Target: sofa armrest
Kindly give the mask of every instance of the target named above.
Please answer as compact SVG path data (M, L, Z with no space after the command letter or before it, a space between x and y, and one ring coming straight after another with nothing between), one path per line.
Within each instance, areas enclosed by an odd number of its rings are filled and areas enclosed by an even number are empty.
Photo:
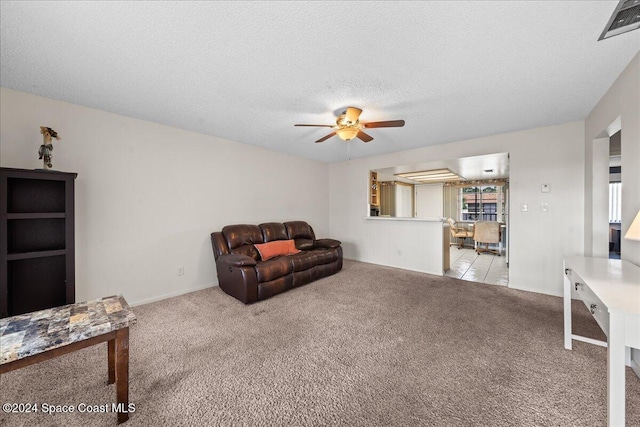
M337 240L325 238L326 239L320 239L315 241L315 247L324 248L336 248L340 246L341 242Z
M258 285L256 269L255 270L256 261L251 257L245 255L235 254L227 254L220 256L216 262L216 267L219 287L226 293L236 298L245 304L249 304L257 301L258 297Z
M248 266L256 266L256 260L246 255L238 254L226 254L219 256L217 261L228 265L237 267Z

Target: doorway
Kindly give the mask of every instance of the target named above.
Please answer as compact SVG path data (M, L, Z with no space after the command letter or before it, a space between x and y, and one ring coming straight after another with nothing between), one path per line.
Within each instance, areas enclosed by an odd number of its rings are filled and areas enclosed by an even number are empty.
M500 243L490 246L493 250L497 250L499 254L487 252L479 254L474 250L474 238L466 239L470 245L461 248L457 245L450 246L450 269L444 275L470 281L505 286L509 284L508 261L508 180L503 180L499 182L479 181L472 183L461 183L445 189L445 200L456 200L455 206L452 202L444 204L455 208L448 211L448 216L456 220L456 226L460 226L474 231L476 221L494 221L500 223Z
M611 136L609 140L609 259L620 259L621 231L622 227L621 220L622 194L621 190L622 186L621 161L621 130Z
M618 237L622 224L616 212L618 206L622 207L620 195L616 192L617 188L621 188L622 178L622 171L619 163L622 157L621 146L622 125L620 116L591 141L591 162L590 166L591 184L590 205L586 205L587 211L586 215L585 256L604 258L620 256L620 241Z

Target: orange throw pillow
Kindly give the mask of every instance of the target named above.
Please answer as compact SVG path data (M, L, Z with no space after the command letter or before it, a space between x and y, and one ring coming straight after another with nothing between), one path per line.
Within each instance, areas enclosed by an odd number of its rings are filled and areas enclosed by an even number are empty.
M262 244L256 244L254 245L259 252L263 261L268 260L277 256L294 254L302 252L296 248L294 240L277 240Z

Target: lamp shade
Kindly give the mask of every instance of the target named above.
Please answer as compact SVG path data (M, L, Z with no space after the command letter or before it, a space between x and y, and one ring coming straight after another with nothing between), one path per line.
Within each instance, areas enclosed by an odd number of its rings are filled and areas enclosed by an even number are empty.
M356 128L349 127L347 128L343 128L336 131L337 135L342 139L346 141L353 139L358 134L359 130L360 129Z
M624 237L626 239L631 240L640 241L640 210L631 224Z

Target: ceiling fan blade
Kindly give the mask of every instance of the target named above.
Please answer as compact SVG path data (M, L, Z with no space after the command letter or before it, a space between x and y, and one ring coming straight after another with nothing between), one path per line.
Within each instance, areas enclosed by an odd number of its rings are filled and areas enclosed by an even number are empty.
M359 131L356 136L364 142L367 143L373 140L374 138L367 134L362 131Z
M336 132L333 132L314 142L318 143L322 142L336 135Z
M393 120L391 121L387 121L373 122L365 123L364 122L363 127L368 128L372 128L393 127L403 127L406 121L402 120Z
M316 127L327 127L331 128L335 126L333 125L327 125L309 124L296 124L293 126L299 126Z
M362 112L362 110L354 107L347 107L347 109L345 115L345 119L347 122L354 123L358 120L359 117Z

